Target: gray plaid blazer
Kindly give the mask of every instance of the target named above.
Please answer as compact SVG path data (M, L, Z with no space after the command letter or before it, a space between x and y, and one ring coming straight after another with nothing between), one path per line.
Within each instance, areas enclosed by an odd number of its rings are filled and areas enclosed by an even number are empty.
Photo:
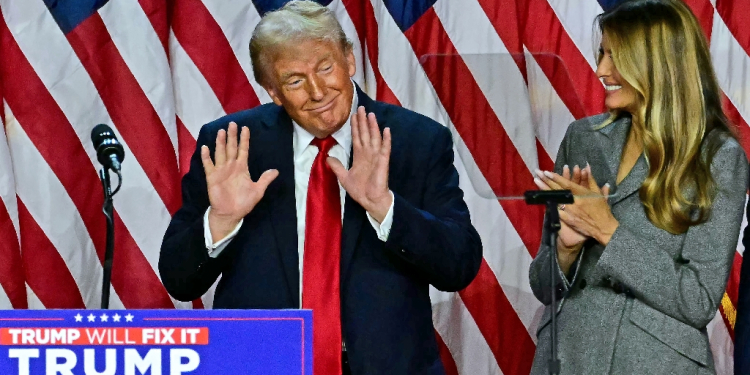
M557 309L561 374L715 374L706 327L715 315L724 292L737 244L744 208L747 186L748 164L745 153L736 140L730 139L724 143L714 158L711 169L718 188L710 219L680 235L674 235L656 227L647 218L637 192L649 171L643 154L619 185L615 184L621 155L630 126L629 118L622 118L601 129L596 129L608 116L604 114L579 120L570 125L558 153L555 168L559 174L563 165L591 165L593 174L600 186L608 182L613 188L609 204L620 225L606 247L592 240L587 242L567 278L557 267L557 294L563 298ZM532 374L547 374L547 362L550 356L550 331L549 248L542 245L530 268L530 283L535 296L547 306L537 331L538 339Z

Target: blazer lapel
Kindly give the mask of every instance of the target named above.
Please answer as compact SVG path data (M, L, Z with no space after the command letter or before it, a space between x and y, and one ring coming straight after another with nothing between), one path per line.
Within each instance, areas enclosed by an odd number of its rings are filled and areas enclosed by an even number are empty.
M263 199L268 199L271 220L278 249L282 262L292 300L299 302L299 258L297 238L297 224L294 176L293 131L290 117L280 108L277 117L264 121L266 129L258 134L251 134L251 154L256 155L257 172L252 176L255 180L265 171L271 169L277 169L279 173L278 177L270 184Z
M352 199L347 192L345 201L343 227L342 226L341 257L341 280L345 278L354 255L356 243L360 233L366 213L362 206L353 199ZM359 87L355 85L357 92L359 105L364 106L367 113L372 112L375 114L382 132L383 125L382 122L383 118L374 106L374 101L361 91ZM349 164L351 168L353 160L353 150L350 150L350 157Z
M623 150L627 139L631 124L631 119L626 116L617 120L603 128L597 130L598 132L606 136L609 140L603 144L607 145L601 150L610 172L612 189L609 193L613 195L609 198L610 205L614 205L639 190L648 172L648 167L644 155L640 155L634 166L625 178L618 185L616 182Z

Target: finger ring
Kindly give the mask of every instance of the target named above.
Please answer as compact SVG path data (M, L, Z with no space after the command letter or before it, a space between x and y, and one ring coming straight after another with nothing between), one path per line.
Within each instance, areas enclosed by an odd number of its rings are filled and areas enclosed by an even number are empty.
M560 206L558 207L560 211L564 211L565 209L565 204L560 204L562 205L558 205Z

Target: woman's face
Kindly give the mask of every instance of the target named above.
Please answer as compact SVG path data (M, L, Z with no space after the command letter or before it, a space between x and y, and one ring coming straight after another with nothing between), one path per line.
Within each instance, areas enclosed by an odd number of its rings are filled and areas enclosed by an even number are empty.
M610 48L606 34L603 34L599 52L599 61L596 72L597 75L604 85L606 92L605 104L608 109L613 110L623 110L632 113L636 110L637 94L635 89L621 77L612 59L612 52Z

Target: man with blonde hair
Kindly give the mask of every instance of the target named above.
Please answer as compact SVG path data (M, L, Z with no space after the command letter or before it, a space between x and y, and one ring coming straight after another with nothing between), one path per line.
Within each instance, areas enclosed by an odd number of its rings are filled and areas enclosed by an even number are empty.
M268 92L274 103L228 115L202 127L189 173L183 178L183 206L174 216L164 238L158 267L165 286L173 298L188 301L202 296L221 274L214 302L215 308L308 308L313 310L314 374L444 374L431 321L430 285L445 291L463 290L477 274L482 258L481 242L471 222L454 166L451 133L437 122L405 109L371 100L351 80L356 68L352 46L330 10L311 1L296 1L265 15L254 31L250 46L255 78Z

